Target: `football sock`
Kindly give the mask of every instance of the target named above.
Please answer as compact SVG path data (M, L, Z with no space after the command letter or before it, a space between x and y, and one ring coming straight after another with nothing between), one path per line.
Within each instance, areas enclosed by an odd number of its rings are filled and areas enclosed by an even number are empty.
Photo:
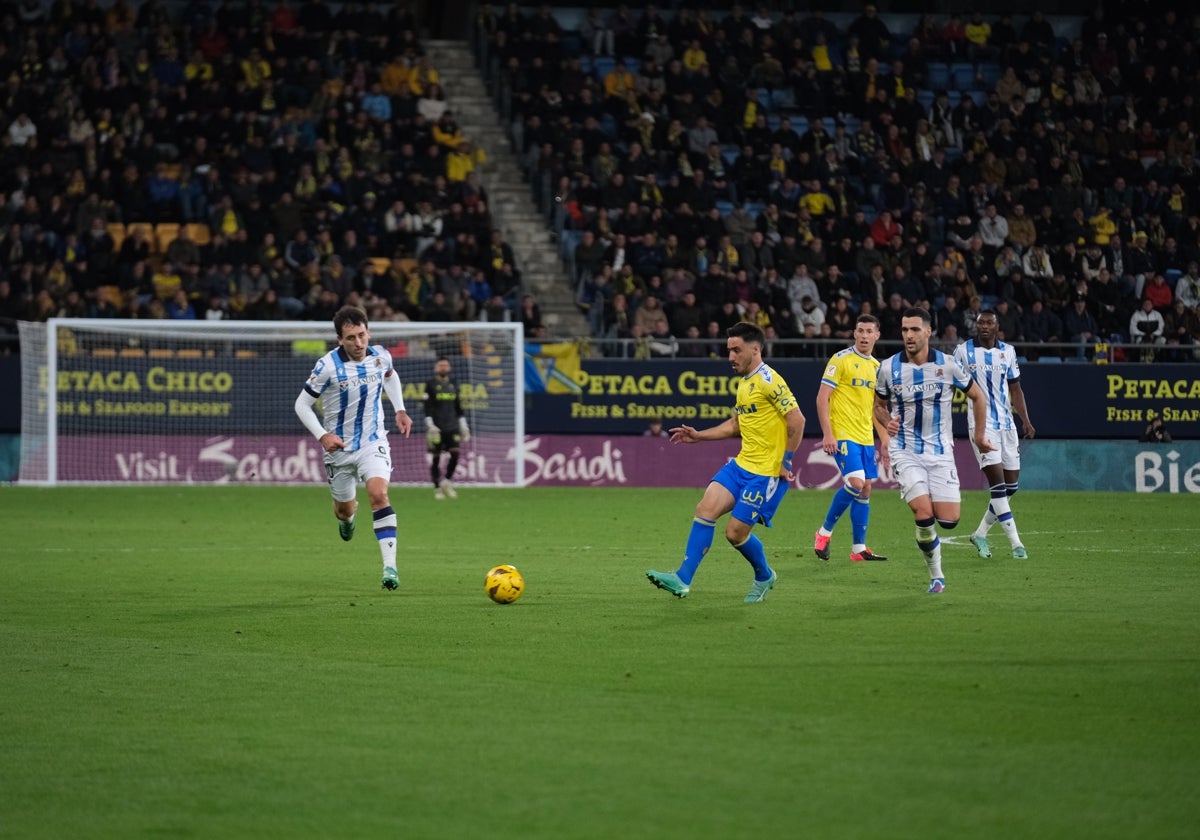
M686 584L690 584L700 563L711 546L713 541L716 522L696 516L693 521L686 546L684 559L677 572L678 577Z
M734 547L743 555L753 568L756 581L765 581L769 579L771 574L767 562L763 545L756 535L751 534L746 540Z
M855 495L849 493L843 484L834 495L821 530L822 535L827 536L831 534L837 522L855 499Z
M434 487L436 488L440 486L440 480L441 476L440 467L440 454L435 453L432 458L430 470L431 479Z
M999 499L994 499L991 506L995 514L996 519L1003 529L1012 546L1016 546L1021 544L1009 503L1008 497L1002 495Z
M931 578L942 578L940 542L938 538L934 519L916 520L916 541L918 546L924 553Z
M1005 509L1008 510L1006 484L1002 482L989 486L991 501L973 536L985 537L990 529L999 520L999 510L997 506L998 501L1003 501Z
M455 473L459 460L459 453L456 451L451 451L447 465L445 475L446 479L452 479Z
M852 526L852 551L861 553L866 547L866 537L870 513L869 499L856 498L850 508L850 515Z
M397 518L392 507L390 505L373 512L375 536L379 542L384 567L395 567L396 550Z

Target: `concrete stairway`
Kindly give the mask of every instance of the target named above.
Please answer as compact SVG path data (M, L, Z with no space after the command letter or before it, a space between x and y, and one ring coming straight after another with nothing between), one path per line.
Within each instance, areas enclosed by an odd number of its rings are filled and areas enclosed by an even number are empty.
M465 136L483 147L489 158L480 170L481 180L488 193L493 220L513 249L526 291L533 294L539 303L549 333L556 338L584 338L588 336L587 322L574 303L574 292L570 287L554 236L534 203L529 185L524 178L503 124L484 85L480 71L476 68L469 45L466 41L433 40L425 42L431 61L438 72L449 106Z

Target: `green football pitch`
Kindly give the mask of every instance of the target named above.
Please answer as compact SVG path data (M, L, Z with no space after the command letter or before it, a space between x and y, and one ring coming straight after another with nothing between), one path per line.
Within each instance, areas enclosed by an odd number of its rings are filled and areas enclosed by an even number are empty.
M365 516L352 543L340 542L324 488L0 489L0 836L16 837L939 838L1175 838L1200 826L1200 518L1195 497L1022 493L1013 502L1031 559L1012 560L1000 531L993 531L994 559L980 560L966 539L986 500L968 493L961 527L945 541L946 593L931 597L908 511L893 490L874 499L871 544L889 563L849 564L847 520L838 527L830 563L814 559L810 540L831 496L800 491L787 498L772 530L759 529L780 581L764 604L744 605L750 568L719 536L685 601L651 587L643 572L676 566L700 490L628 489L462 490L458 501L435 501L429 489L393 488L400 524L400 592L381 592L379 553ZM484 573L498 562L516 564L528 581L524 596L512 606L493 605L484 595Z

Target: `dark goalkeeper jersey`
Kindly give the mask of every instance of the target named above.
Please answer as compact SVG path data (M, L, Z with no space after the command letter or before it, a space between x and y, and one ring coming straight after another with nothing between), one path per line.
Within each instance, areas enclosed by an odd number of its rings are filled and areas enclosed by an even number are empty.
M426 383L426 395L425 410L426 416L432 418L436 426L444 433L454 433L458 431L459 420L463 415L457 383L453 379L443 380L434 377Z

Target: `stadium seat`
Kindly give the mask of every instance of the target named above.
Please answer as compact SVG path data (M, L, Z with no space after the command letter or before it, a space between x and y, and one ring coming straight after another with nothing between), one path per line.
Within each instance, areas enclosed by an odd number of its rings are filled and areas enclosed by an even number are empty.
M640 71L641 59L634 57L625 57L624 60L627 70L632 74L636 75Z
M119 252L122 244L126 236L126 226L122 223L109 223L107 226L107 231L114 243L113 248L114 252Z
M748 201L743 204L743 206L747 214L755 218L763 212L766 206L764 202L752 202Z
M1164 278L1168 286L1173 290L1174 290L1179 279L1184 273L1178 269L1167 269L1164 273Z
M935 97L933 90L922 89L917 91L916 100L924 110L928 111L932 105Z
M789 88L787 89L777 89L772 92L770 98L771 105L773 110L789 110L795 107L795 102L794 91Z
M133 222L126 225L126 236L132 236L135 231L140 231L143 235L149 244L152 252L156 251L156 239L153 225L146 222Z
M987 101L988 93L989 92L977 89L962 92L960 96L969 96L974 100L976 107L983 107Z
M718 200L715 205L719 212L723 217L731 213L734 207L733 203L728 201Z
M391 265L391 260L386 257L370 257L369 261L376 273L381 275L387 273Z
M208 224L202 223L187 223L185 227L187 235L197 246L202 247L210 244L212 240L211 231Z
M614 69L616 63L614 58L605 56L595 56L592 62L593 72L596 78L602 83L608 73Z
M720 149L722 157L727 165L732 165L741 151L736 144L727 143L721 145Z
M934 91L941 89L946 89L950 87L950 78L949 67L947 64L939 62L930 62L927 66L927 83L930 89Z
M115 285L103 285L96 288L97 297L110 303L115 308L120 309L124 302L120 287Z
M181 226L179 223L167 222L156 224L154 231L154 235L155 249L160 253L165 253L170 244L178 237Z
M846 131L846 133L852 136L858 132L861 124L861 119L855 116L847 115L843 120Z
M1050 363L1054 364L1061 363L1062 359L1057 356L1049 355L1051 356L1043 356L1038 359L1038 363L1045 364Z
M802 136L809 131L809 122L807 117L800 115L790 117L790 119L793 129L798 136Z
M979 74L982 79L982 86L986 89L993 90L1000 79L1003 71L998 63L984 63L980 65Z
M963 94L960 91L954 90L947 92L949 105L953 108L957 107L961 102Z
M959 62L953 64L950 69L951 83L953 87L959 90L968 90L975 84L976 74L974 64Z
M767 126L772 131L778 130L781 118L778 113L767 113Z

